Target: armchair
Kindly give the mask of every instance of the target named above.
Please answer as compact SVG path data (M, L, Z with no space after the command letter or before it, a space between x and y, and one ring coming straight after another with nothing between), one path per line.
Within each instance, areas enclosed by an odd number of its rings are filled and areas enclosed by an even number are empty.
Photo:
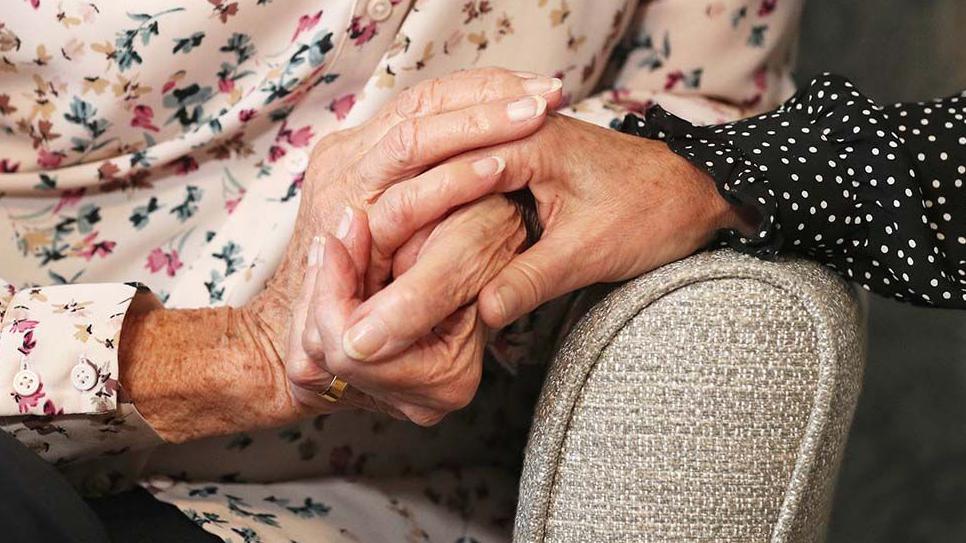
M836 476L860 388L864 362L864 320L858 297L844 281L818 265L796 260L766 262L725 250L696 255L620 286L601 301L579 322L551 364L536 410L524 462L513 542L603 541L720 542L823 540Z

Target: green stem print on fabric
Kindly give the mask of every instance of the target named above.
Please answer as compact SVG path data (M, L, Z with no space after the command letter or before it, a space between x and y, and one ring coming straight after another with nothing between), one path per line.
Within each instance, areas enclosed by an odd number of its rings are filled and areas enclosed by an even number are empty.
M164 15L185 10L185 8L173 8L152 15L144 13L127 13L129 18L140 23L137 27L118 32L115 42L117 49L115 57L120 71L125 71L135 64L141 65L143 61L135 46L135 39L140 36L142 45L149 45L152 36L157 36L159 32L158 18Z

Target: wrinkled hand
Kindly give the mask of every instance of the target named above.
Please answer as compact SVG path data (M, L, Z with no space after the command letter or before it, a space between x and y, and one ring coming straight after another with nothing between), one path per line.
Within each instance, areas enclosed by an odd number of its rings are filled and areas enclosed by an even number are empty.
M377 202L384 202L372 214L381 226L373 247L392 253L421 229L453 208L493 191L502 171L502 161L485 157L439 163L466 151L517 139L532 133L545 121L547 108L556 106L561 98L559 81L491 68L458 72L442 79L425 81L404 92L365 124L327 136L315 146L304 181L295 231L280 265L265 291L249 306L270 352L284 364L290 381L306 384L310 390L292 391L304 401L325 377L315 375L309 355L301 349L301 328L308 310L307 303L296 299L304 280L312 238L323 232L343 229L347 209L368 210ZM360 402L371 408L369 399L356 397L344 405ZM302 379L302 375L312 373L315 379ZM377 259L384 265L391 260Z
M553 115L539 132L525 139L481 151L506 159L505 191L528 186L535 197L543 234L541 239L507 266L481 291L479 301L482 320L494 328L502 327L546 301L594 283L623 281L687 256L705 246L720 228L746 228L747 218L722 198L709 176L670 150L665 143L628 135L561 115Z
M544 123L548 109L558 106L562 97L560 80L528 77L494 67L456 72L444 78L424 81L403 92L363 125L330 134L314 147L305 176L295 231L279 268L269 286L280 298L291 300L302 282L310 240L322 232L335 232L347 206L367 212L372 205L383 198L393 203L382 207L385 222L394 225L379 233L397 245L411 233L454 206L469 202L491 192L498 178L492 168L482 175L473 170L473 160L452 160L442 166L437 165L461 153L519 139L535 132ZM384 247L383 241L377 237L375 247ZM492 162L478 167L492 167Z
M464 407L473 398L480 380L486 332L473 301L481 287L513 258L525 239L525 230L516 208L503 197L495 194L454 212L437 225L421 230L398 251L394 266L393 296L384 304L382 290L364 302L363 278L368 267L371 247L369 229L361 213L355 214L349 228L339 237L326 236L321 264L311 267L307 280L313 282L314 293L303 337L303 348L312 360L321 362L314 375L306 371L294 382L298 387L313 388L335 373L373 400L373 407L421 425L435 424L450 412ZM381 357L378 348L369 361L359 361L344 354L343 331L354 324L351 315L372 317L368 322L381 324L362 333L355 328L356 349L380 343L379 336L411 338L400 355ZM429 314L446 314L444 319L426 318ZM432 321L425 329L420 323Z
M529 187L536 199L539 217L544 230L542 239L503 268L479 293L478 303L481 317L489 327L501 328L544 302L593 283L625 280L686 256L704 246L718 228L737 226L741 218L719 194L708 176L671 151L664 143L634 137L554 113L539 131L523 139L469 153L458 158L467 161L479 156L500 156L507 165L496 191L505 192ZM405 349L415 337L399 324L387 324L401 307L409 307L412 294L392 283L366 303L366 315L359 309L349 319L355 326L344 335L345 351L359 360L386 357ZM406 319L405 328L423 330L447 316L446 308L431 307ZM369 339L364 348L358 345L357 329L387 329L377 350ZM459 277L444 277L432 289L443 293L459 284Z

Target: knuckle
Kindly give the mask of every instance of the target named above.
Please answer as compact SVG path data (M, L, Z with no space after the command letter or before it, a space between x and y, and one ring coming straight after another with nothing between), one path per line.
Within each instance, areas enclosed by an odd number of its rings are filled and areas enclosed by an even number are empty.
M495 128L494 124L481 108L473 108L466 116L462 124L462 128L465 133L469 135L480 135L488 133Z
M444 418L445 413L435 409L419 407L409 407L402 409L403 414L413 423L422 427L430 427L439 423Z
M355 375L355 363L343 356L337 356L327 361L327 367L330 373L333 375L339 376L340 378L351 382Z
M308 359L300 359L286 364L286 376L290 382L300 387L306 387L312 385L318 371L318 368Z
M418 141L418 124L415 119L408 119L394 126L384 138L383 144L383 148L388 159L398 165L408 164L417 153Z
M438 400L443 410L447 412L452 412L460 410L469 405L473 398L476 387L471 387L469 383L458 382L447 388L439 396Z
M518 78L514 76L507 70L496 68L485 68L486 71L485 76L479 88L482 96L491 99L507 97L518 94L519 90Z
M408 88L400 94L396 101L395 108L395 112L400 118L407 119L422 115L436 108L442 94L440 88L442 83L440 79L435 78L422 81Z
M509 76L513 73L508 69L503 67L495 66L488 66L480 67L479 70L482 74L488 77Z
M319 334L314 331L310 327L306 327L302 334L302 349L311 357L316 357L321 356L324 352L324 348Z
M421 88L424 82L418 84L404 89L397 97L394 102L394 111L396 115L404 119L410 118L418 114L423 109L423 95Z
M425 306L427 303L426 296L418 291L411 285L400 285L395 292L395 306L403 308L408 307L418 307Z
M416 196L413 189L400 186L386 199L385 207L381 210L384 217L384 221L398 228L402 225L409 225L413 220L416 208Z

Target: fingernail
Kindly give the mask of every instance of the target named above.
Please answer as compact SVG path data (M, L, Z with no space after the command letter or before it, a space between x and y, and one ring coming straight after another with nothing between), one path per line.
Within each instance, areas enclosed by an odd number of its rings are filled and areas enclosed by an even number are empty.
M522 71L515 71L511 73L517 77L524 79L531 79L539 77L539 75L535 73Z
M353 211L351 207L347 206L343 216L337 228L336 235L340 240L344 240L348 234L350 229L353 215Z
M545 111L547 104L545 99L541 96L537 95L524 98L511 103L507 107L507 114L510 120L514 122L520 122L534 118L541 114Z
M531 79L524 81L522 85L524 89L528 94L541 95L559 90L562 86L562 81L557 78L545 78L541 77L539 78Z
M324 241L321 237L317 236L311 241L308 257L308 266L312 267L320 264L322 253L322 246Z
M495 175L503 171L505 167L505 162L502 158L493 156L482 159L472 162L471 167L476 174L481 177L487 177Z
M505 319L509 317L514 308L514 299L513 290L508 286L503 286L497 288L495 295L497 304L499 308L501 316Z
M345 333L343 337L343 349L345 353L353 359L364 360L377 352L387 342L387 333L383 325L374 319L366 319L356 324Z

